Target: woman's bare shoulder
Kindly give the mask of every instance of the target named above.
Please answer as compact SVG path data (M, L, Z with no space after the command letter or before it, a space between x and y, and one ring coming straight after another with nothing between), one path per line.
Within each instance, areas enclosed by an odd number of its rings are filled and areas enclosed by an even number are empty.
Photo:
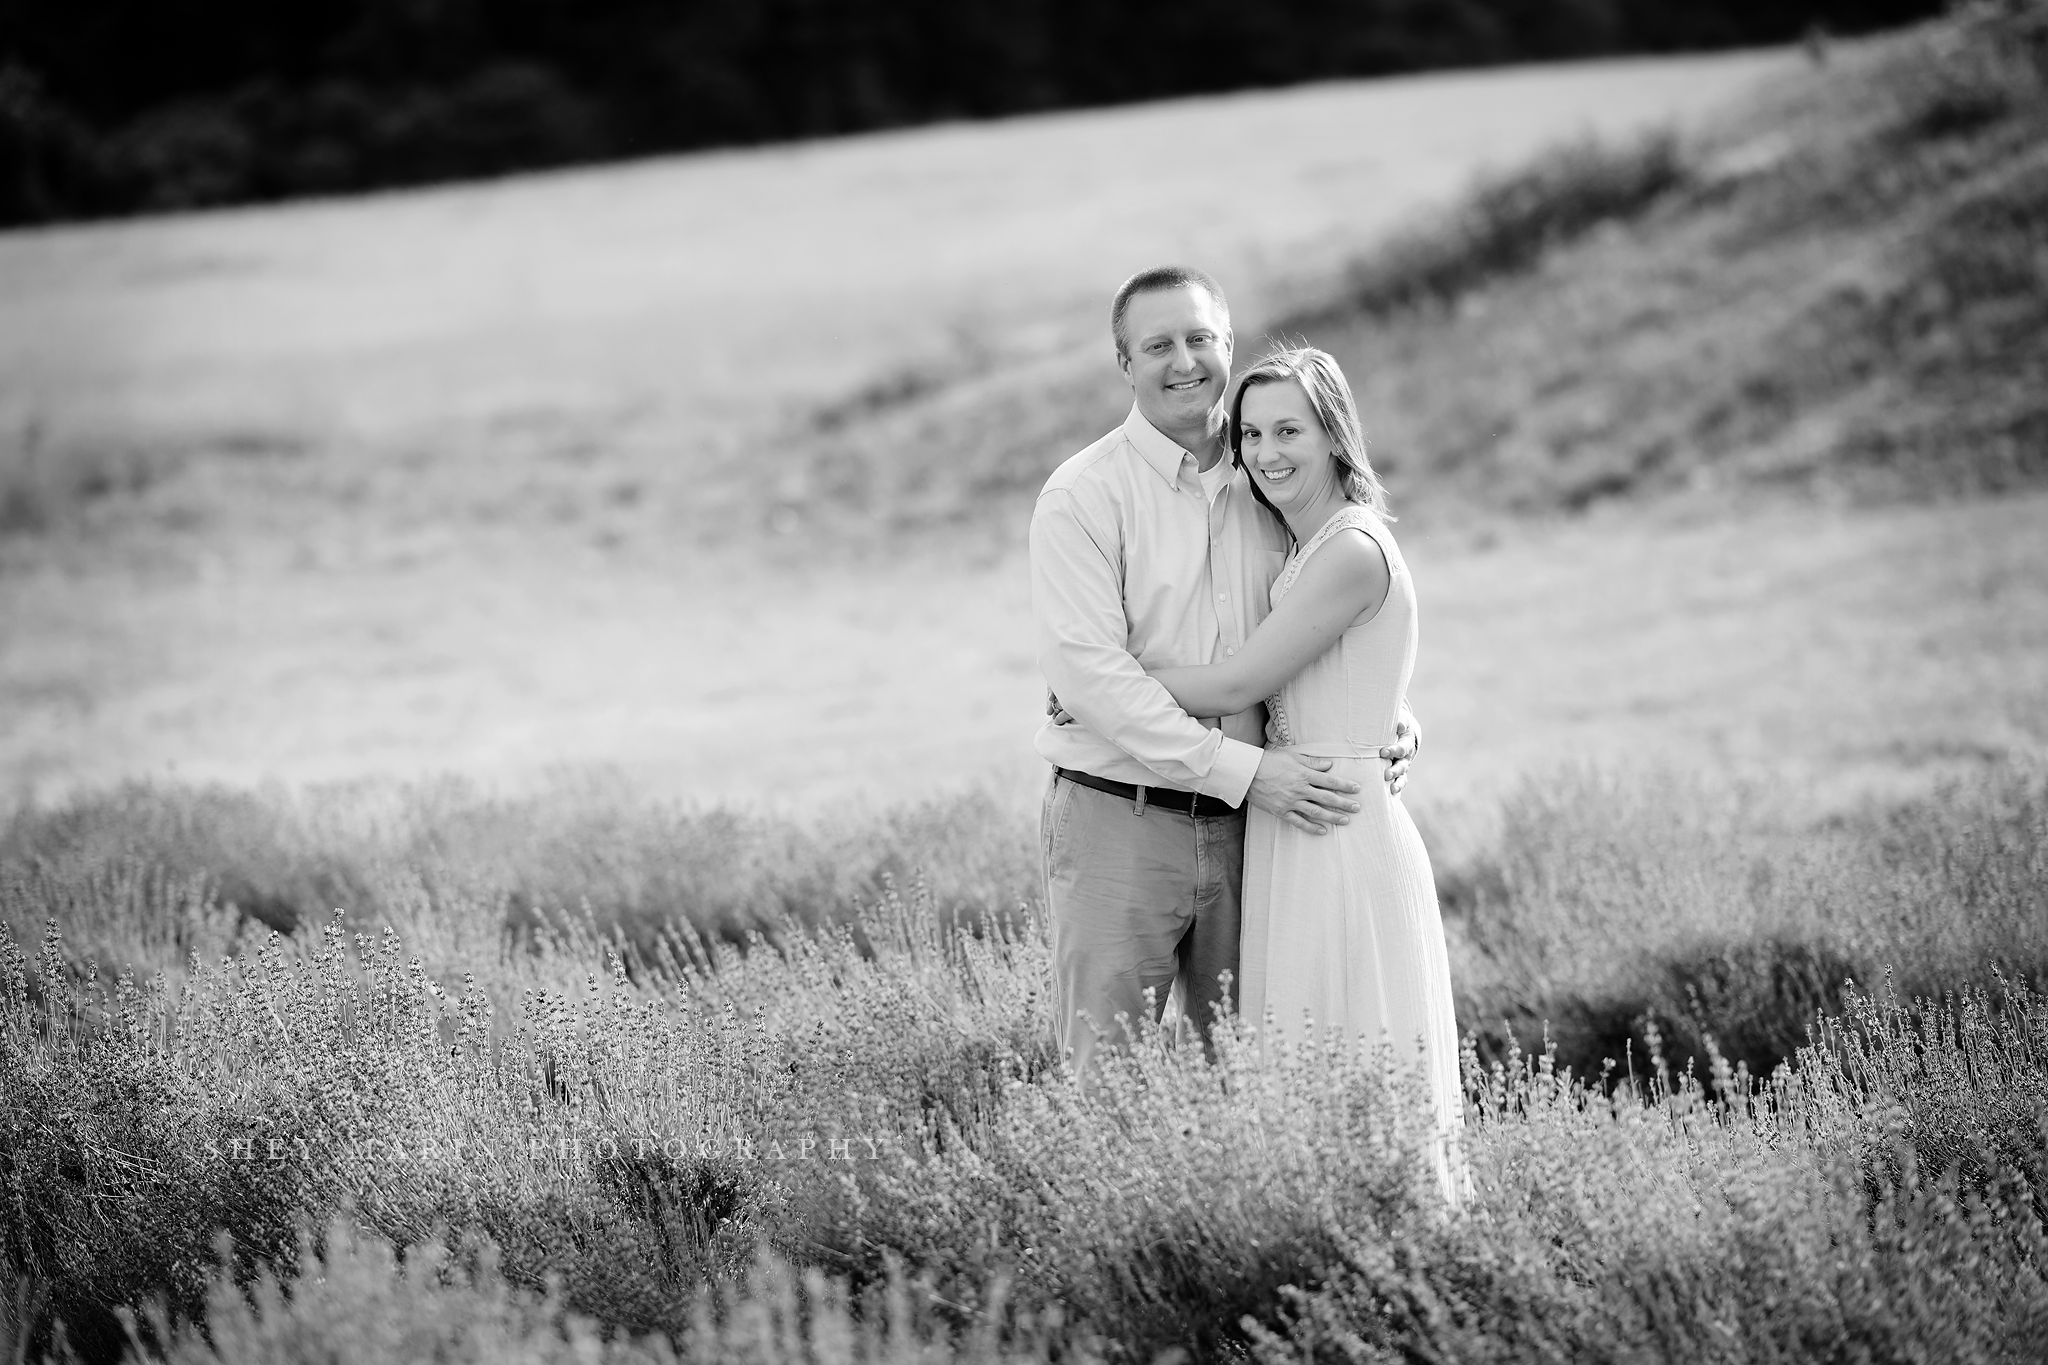
M1303 567L1296 590L1351 599L1356 598L1374 603L1384 597L1391 580L1391 568L1386 553L1376 538L1360 526L1346 526L1329 537Z

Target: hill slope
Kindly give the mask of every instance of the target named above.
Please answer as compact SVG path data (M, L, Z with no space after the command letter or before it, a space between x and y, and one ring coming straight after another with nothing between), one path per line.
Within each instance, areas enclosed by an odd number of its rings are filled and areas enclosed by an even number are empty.
M2048 8L2037 3L2000 17L1979 14L1838 54L1823 69L1779 80L1758 104L1707 137L1565 147L1513 175L1480 183L1458 208L1360 254L1345 279L1302 290L1267 331L1334 350L1360 389L1376 454L1402 502L1479 504L1507 511L1580 508L1597 499L1713 483L1842 491L1861 499L2007 490L2048 478ZM806 439L831 498L896 525L996 518L1010 528L1051 465L1110 425L1129 399L1093 348L1046 362L1029 385L1007 372L979 382L874 389L863 401L818 412ZM1241 332L1240 357L1263 348Z
M1708 467L1743 489L1781 489L1791 434L1815 411L1992 434L1951 448L1977 458L2009 433L2024 480L2039 342L2024 189L2038 78L2003 66L2002 102L1930 57L1941 30L1843 50L1821 71L1769 53L1726 66L1623 66L1347 88L976 129L430 195L0 238L0 276L89 299L68 330L0 312L0 356L56 370L80 358L80 327L130 321L132 373L72 372L83 414L149 415L157 391L249 422L137 447L139 489L51 422L41 470L0 555L0 774L23 800L151 772L246 783L446 772L523 783L558 763L609 763L659 792L804 807L1042 778L1027 739L1041 701L1017 540L1044 471L1116 420L1127 401L1102 346L1100 314L1118 256L1168 254L1174 224L1048 202L1040 188L1075 149L1235 119L1240 151L1307 110L1352 110L1351 171L1318 169L1329 142L1290 141L1259 170L1337 210L1382 188L1449 191L1504 105L1552 138L1590 104L1661 86L1778 72L1769 100L1717 134L1561 155L1343 268L1397 213L1347 217L1349 240L1295 237L1262 267L1240 240L1228 271L1248 349L1282 323L1338 347L1364 384L1378 456L1392 470L1404 545L1429 581L1429 642L1417 684L1435 753L1417 802L1480 800L1558 757L1720 764L1792 781L1893 782L2043 744L2037 493L1843 516L1774 494L1764 515L1693 518L1701 494L1645 501ZM830 224L776 217L806 274L724 300L641 265L679 255L700 190L795 192L823 167L868 189ZM1953 259L2003 261L2025 287L1951 296L1958 349L1808 299L1809 275L1867 248L1869 297L1901 297L1935 242ZM1890 498L1912 487L1993 487L2001 469L1946 457L1873 464L1824 428L1806 479ZM982 320L991 348L950 344L960 279L987 280L1007 262L1005 310ZM857 257L931 281L880 310L828 286ZM1303 222L1250 195L1203 222L1262 242ZM958 167L1035 149L1041 159L964 181L892 180L939 149ZM929 206L960 254L942 259L898 226ZM799 572L763 572L762 528L803 528L776 538ZM971 234L1023 198L1041 211L1010 234ZM1701 437L1717 391L1736 405L1716 448ZM534 285L518 314L495 287L516 264ZM1602 515L1552 526L1512 511L1578 506ZM420 430L395 418L409 396L448 415ZM1745 397L1743 375L1786 382L1777 407ZM2008 226L1928 240L1927 222ZM1659 464L1637 454L1661 430L1675 443ZM1958 412L1974 384L2009 400ZM848 549L894 563L841 573ZM734 237L757 203L723 205ZM1109 281L1078 300L1046 286ZM238 274L224 245L256 252Z
M1537 273L1483 285L1443 307L1390 316L1372 305L1302 322L1370 381L1382 437L1407 476L1517 507L1570 506L1638 490L1717 482L1834 488L1870 498L2003 491L2048 478L2048 101L2042 97L2048 10L2035 9L2033 60L1987 25L1964 28L1965 43L1943 54L1945 31L1930 34L1752 117L1684 165L1640 218L1549 254Z
M1705 113L1798 59L1778 51L1326 84L1246 95L891 133L514 179L488 184L0 235L0 562L35 562L50 545L14 544L9 532L272 552L284 521L323 564L378 558L393 544L454 532L468 547L515 528L519 543L664 547L702 528L767 522L763 481L715 479L742 451L776 449L774 483L794 474L777 447L766 443L786 411L807 411L910 361L960 351L986 364L1022 364L1099 335L1102 302L1127 273L1150 260L1188 254L1231 279L1240 307L1261 304L1269 274L1328 280L1355 238L1387 230L1418 207L1448 200L1477 166L1533 155L1546 141L1588 127L1611 137ZM1236 196L1219 197L1219 168L1232 167Z

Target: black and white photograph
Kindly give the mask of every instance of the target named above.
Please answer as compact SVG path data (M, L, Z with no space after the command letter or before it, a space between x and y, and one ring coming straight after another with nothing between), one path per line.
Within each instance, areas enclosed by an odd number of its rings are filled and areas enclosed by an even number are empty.
M2048 1365L2048 0L312 0L0 0L0 1365L1788 1365Z

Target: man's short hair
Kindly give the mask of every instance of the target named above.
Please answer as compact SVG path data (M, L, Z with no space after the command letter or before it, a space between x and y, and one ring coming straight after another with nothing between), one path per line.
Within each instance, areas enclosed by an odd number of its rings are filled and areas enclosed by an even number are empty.
M1123 331L1130 299L1138 294L1176 289L1192 285L1202 288L1212 297L1228 325L1229 305L1220 287L1206 272L1190 267L1175 265L1161 265L1142 270L1125 281L1114 297L1111 312L1112 333L1119 357L1128 357L1128 341Z

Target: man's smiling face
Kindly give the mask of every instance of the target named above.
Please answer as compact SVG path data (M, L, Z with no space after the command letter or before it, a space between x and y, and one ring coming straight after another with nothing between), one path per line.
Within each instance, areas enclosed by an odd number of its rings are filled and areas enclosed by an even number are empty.
M1121 363L1141 414L1164 433L1206 426L1210 413L1223 401L1229 378L1231 335L1226 314L1207 290L1195 284L1133 295L1129 300L1123 326L1128 353Z

